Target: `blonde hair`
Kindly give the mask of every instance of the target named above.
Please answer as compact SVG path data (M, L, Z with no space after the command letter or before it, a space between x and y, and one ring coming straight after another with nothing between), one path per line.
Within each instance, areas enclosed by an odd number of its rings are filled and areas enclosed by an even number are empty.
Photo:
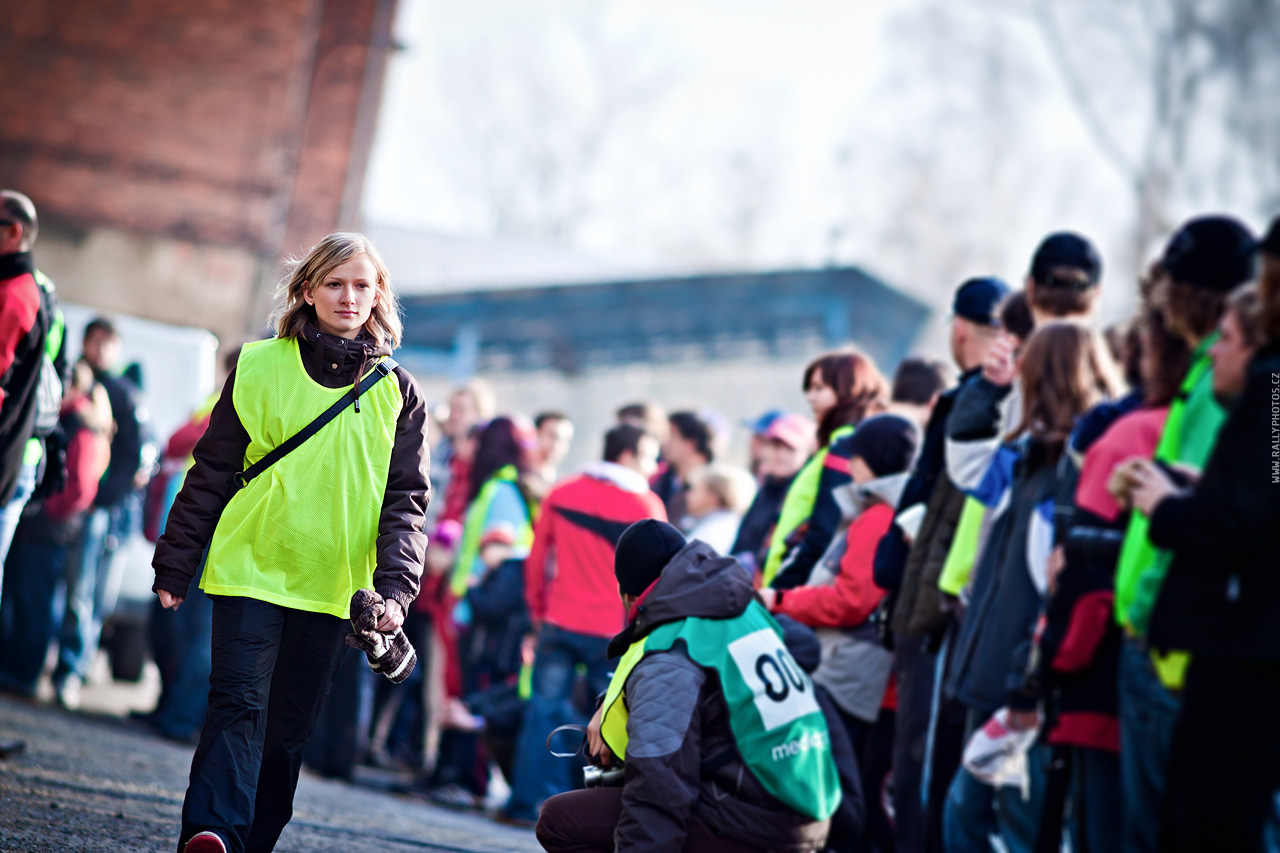
M722 507L738 515L742 515L750 506L755 496L756 486L754 478L745 470L734 466L716 463L695 469L688 475L689 485L701 482L717 499Z
M305 302L304 293L311 287L317 285L337 267L360 255L367 256L377 272L377 300L363 329L380 345L398 348L402 337L402 322L397 298L391 288L388 269L373 243L364 235L352 232L336 232L324 238L311 248L304 258L291 263L290 273L278 288L277 297L281 303L270 319L277 338L300 338L306 322L316 322L315 308Z

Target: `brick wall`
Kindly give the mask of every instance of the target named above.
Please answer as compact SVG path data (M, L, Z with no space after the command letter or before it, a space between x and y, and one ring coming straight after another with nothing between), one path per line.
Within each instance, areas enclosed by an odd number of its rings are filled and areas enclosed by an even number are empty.
M260 259L263 268L245 280L208 283L244 291L233 302L248 306L259 280L270 280L277 259L340 227L353 227L368 148L366 125L372 126L395 0L44 0L6 5L0 29L0 163L0 185L25 191L36 203L44 223L61 231L65 246L90 237L97 229L168 244L237 249ZM145 286L136 304L102 306L150 316Z

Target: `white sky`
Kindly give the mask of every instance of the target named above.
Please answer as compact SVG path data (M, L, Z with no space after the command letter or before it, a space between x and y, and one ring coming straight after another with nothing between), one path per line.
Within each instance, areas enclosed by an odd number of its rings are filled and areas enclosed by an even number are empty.
M972 37L1008 40L1029 62L1012 74L1013 99L980 151L969 147L964 132L991 114L982 87L960 81L950 121L931 144L938 93L918 85L893 88L957 57L934 55L939 42L915 38L909 13L927 0L585 0L602 13L605 30L625 43L640 42L665 81L661 97L603 167L591 190L598 212L577 235L578 247L602 255L686 267L709 255L692 240L722 218L724 180L718 169L725 152L741 148L764 161L768 201L750 253L750 266L816 265L832 259L863 265L916 292L936 295L970 274L995 272L1015 281L1023 273L1036 241L1048 231L1072 227L1096 238L1108 260L1119 253L1131 205L1122 183L1096 153L1043 57L1038 32L1029 24L1005 21ZM493 108L491 103L463 104L442 94L461 57L505 56L520 36L586 9L582 0L401 0L397 36L409 48L391 60L365 195L365 215L371 221L422 226L469 235L483 234L485 223L455 174L460 110ZM975 249L967 256L918 264L919 250L890 247L891 217L915 216L930 220L928 233L971 233ZM931 159L918 173L881 163L918 148ZM960 26L989 13L960 2L948 9ZM1121 280L1108 301L1124 304L1131 286ZM972 45L967 36L946 47L963 58ZM848 168L837 165L833 154L842 147L853 153ZM497 74L521 73L518 56ZM839 221L844 236L833 245L830 227ZM565 74L581 73L568 59ZM920 202L903 207L904 194Z

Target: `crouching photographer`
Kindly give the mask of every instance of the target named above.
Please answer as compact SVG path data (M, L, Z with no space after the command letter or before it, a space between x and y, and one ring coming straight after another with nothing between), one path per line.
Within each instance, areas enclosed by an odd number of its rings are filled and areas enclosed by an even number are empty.
M537 837L547 851L805 851L822 849L842 794L827 729L811 680L786 651L780 628L755 597L750 576L734 559L722 557L702 542L687 542L677 529L663 522L644 520L632 525L620 538L615 555L615 572L628 619L626 628L610 642L609 655L622 658L588 730L589 757L600 772L590 771L591 787L554 796L544 803L537 825Z

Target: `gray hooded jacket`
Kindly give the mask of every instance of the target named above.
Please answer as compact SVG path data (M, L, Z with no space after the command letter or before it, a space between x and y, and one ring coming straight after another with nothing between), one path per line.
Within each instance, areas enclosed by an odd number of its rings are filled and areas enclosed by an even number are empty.
M761 850L802 851L824 848L830 821L815 821L788 808L770 795L748 770L737 752L729 725L728 710L715 672L695 664L679 641L670 650L645 656L626 679L625 698L628 711L628 741L621 815L615 836L617 851L669 851L682 849L689 820L693 813L715 832ZM721 557L705 543L694 541L677 553L637 610L635 618L610 644L609 655L614 658L662 624L690 617L728 620L743 613L754 596L750 575L735 559Z

